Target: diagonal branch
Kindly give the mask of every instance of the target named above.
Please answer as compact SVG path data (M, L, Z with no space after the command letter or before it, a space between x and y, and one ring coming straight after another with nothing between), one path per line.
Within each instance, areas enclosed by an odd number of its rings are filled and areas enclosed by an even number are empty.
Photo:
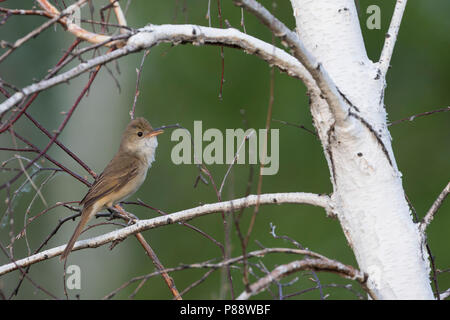
M407 2L407 0L398 0L395 6L394 11L385 41L380 57L378 64L381 72L384 77L385 77L390 65L390 63L397 38L403 15Z
M392 122L388 123L388 127L389 126L395 125L406 121L414 121L416 118L431 115L437 113L450 111L450 106L447 106L447 107L431 111L429 111L413 115L409 117L400 119Z
M4 60L13 52L22 45L29 40L34 38L39 34L57 22L60 18L65 16L68 13L64 12L60 14L47 21L43 24L37 28L33 30L23 37L15 41L5 53L0 56L0 63Z
M423 219L423 220L420 225L420 230L423 235L425 231L428 226L432 221L437 211L441 206L444 201L450 192L450 182L449 182L432 205L431 207Z
M187 221L201 216L218 212L229 212L251 206L255 206L258 201L258 195L251 195L246 197L228 201L206 204L201 206L154 218L145 220L139 220L133 225L92 238L75 242L73 251L88 248L95 248L110 242L123 239L131 235L151 229L166 225ZM286 203L297 204L308 204L325 208L328 214L332 211L329 195L321 195L309 193L294 192L292 193L283 193L263 194L259 196L259 204L282 204ZM23 267L58 256L65 250L65 244L57 247L44 251L6 265L0 266L0 276L15 270L19 267Z
M175 286L173 279L169 276L167 272L164 272L164 268L162 264L156 254L152 248L145 239L141 233L136 233L135 236L151 259L153 263L158 270L162 270L161 274L164 280L168 286L174 296L175 300L182 300L181 296ZM113 208L117 209L125 220L129 219L129 224L131 221L136 222L130 218L120 205L116 204Z
M344 122L348 117L348 107L352 105L343 95L339 90L336 85L322 65L307 49L304 44L299 38L296 33L292 31L284 24L274 16L264 7L258 2L254 0L234 0L236 5L244 8L255 16L273 32L273 34L281 40L282 44L289 48L295 56L311 75L317 85L309 86L306 82L305 84L308 88L315 89L318 87L326 100L338 123Z

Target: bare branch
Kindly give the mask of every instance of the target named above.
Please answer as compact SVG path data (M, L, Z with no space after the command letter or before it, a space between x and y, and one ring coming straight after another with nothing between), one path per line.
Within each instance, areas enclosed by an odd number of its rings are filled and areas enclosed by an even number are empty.
M46 11L42 10L32 10L16 9L12 9L4 8L0 7L0 12L11 15L37 15L49 18L53 18L53 15Z
M345 278L358 281L371 296L374 297L376 296L368 290L365 284L367 280L367 276L363 273L350 266L341 263L337 261L325 258L320 259L316 259L306 258L308 259L299 260L283 265L279 266L276 268L266 276L260 279L248 287L250 291L244 291L236 300L246 300L262 291L269 286L272 282L296 272L304 270L317 271L325 271L335 273Z
M317 138L319 139L319 138L318 134L314 131L305 127L305 126L285 121L284 120L272 119L272 121L278 122L287 125L292 126L297 128L302 129L309 133L313 135Z
M162 270L161 275L171 291L173 295L176 300L180 300L182 299L178 291L172 278L167 273L163 271L165 269L156 254L152 248L145 239L141 233L136 233L135 236L146 252L152 261L155 266L158 270ZM130 214L125 211L118 203L114 207L126 221L135 223L137 220L133 219Z
M314 81L299 61L283 50L256 38L243 33L235 29L222 29L196 26L196 25L151 25L138 30L132 37L132 32L118 36L114 39L130 37L126 46L100 56L91 59L71 69L66 72L46 80L41 81L24 88L0 104L0 114L10 109L25 97L32 94L65 82L80 75L94 67L106 63L124 56L144 49L148 49L161 43L171 43L176 44L187 43L191 43L195 45L222 45L242 49L247 53L255 55L259 57L283 71L287 72L290 76L301 79L308 86L314 86Z
M117 230L89 239L77 241L74 246L73 251L88 248L95 248L110 242L122 239L134 234L162 226L185 221L205 215L217 212L226 212L256 205L258 197L254 195L233 200L203 205L198 207L184 210L164 216L138 221L134 224L125 228ZM327 212L331 211L330 200L329 196L309 193L293 192L295 193L282 193L264 194L260 195L259 200L260 205L267 204L282 204L286 203L299 204L308 204L325 208ZM63 252L66 245L63 245L50 249L6 265L0 266L0 275L2 275L15 270L19 267L23 267L58 256Z
M38 4L45 10L44 12L32 10L9 10L2 7L2 13L6 10L7 14L35 14L47 17L51 19L29 33L25 36L15 42L8 51L5 52L0 58L0 63L16 49L29 40L35 37L52 25L57 22L64 26L67 30L79 38L94 43L101 43L105 42L105 45L110 46L114 45L119 47L123 45L123 41L109 41L111 36L95 34L82 28L76 23L71 20L73 20L70 16L79 8L85 4L88 0L80 0L67 8L61 12L60 12L46 0L37 0ZM126 24L126 21L122 12L118 4L114 4L114 8L119 24ZM125 29L121 29L121 33L123 33Z
M36 158L26 165L25 170L29 168L33 164L42 156L45 155L48 150L53 144L63 130L79 104L81 100L89 89L100 69L102 65L98 65L95 70L90 77L88 82L75 102L67 113L64 119L53 136L50 140L46 147L40 152ZM7 182L7 183L0 186L0 189L4 188L8 184L12 183L20 177L22 173L19 173ZM10 128L10 131L13 132L12 128Z
M397 38L403 15L407 2L407 0L397 0L397 1L391 21L390 25L380 57L378 64L381 72L384 77L389 69L391 59Z
M139 86L140 82L140 78L145 60L147 56L150 52L150 50L145 50L144 55L143 55L139 69L136 69L137 75L136 86L133 104L130 113L130 118L133 119L135 118L135 109L137 101L137 99L140 93Z
M10 55L11 53L22 45L29 40L35 37L43 31L50 27L51 26L55 23L62 17L68 13L63 13L59 15L46 22L39 27L33 30L29 33L23 37L17 40L10 46L9 50L4 53L4 54L0 56L0 63Z
M273 32L273 34L281 40L282 44L291 49L293 54L307 70L314 80L316 84L312 83L304 82L308 89L317 92L317 86L325 98L333 113L337 122L344 122L348 117L348 106L352 105L348 100L344 98L331 78L321 64L306 48L295 32L292 31L265 8L261 4L254 0L234 0L236 5L244 8L255 16Z
M120 47L124 45L124 41L119 40L111 42L111 36L107 35L93 33L82 28L75 22L74 23L70 17L66 17L59 19L58 17L59 22L71 33L77 37L92 43L98 44L99 43L104 43L104 45L109 47L114 46ZM60 11L46 0L37 0L38 4L46 11L54 16L60 16ZM79 0L78 2L66 8L62 13L65 15L69 14L73 14L74 10L84 5L88 0ZM126 27L126 21L119 5L117 4L113 4L119 25L123 23ZM121 29L121 33L125 32L125 29Z
M188 291L197 286L208 278L210 274L214 272L216 270L214 269L210 269L212 270L208 270L202 277L191 284L183 290L180 294L182 296L188 292Z
M450 298L450 288L440 294L440 299L443 300L448 298L449 296Z
M91 69L92 68L110 61L116 58L120 57L129 53L126 49L131 49L126 47L125 47L113 51L101 56L92 59L84 63L82 63L76 67L62 74L53 77L47 80L43 80L37 83L31 85L14 94L0 105L0 114L10 109L17 103L27 96L44 90L71 79Z
M441 206L443 202L450 192L450 182L449 182L432 205L430 209L428 211L426 215L420 225L420 229L422 233L423 234L428 226L431 222L433 220L434 216L437 211Z
M168 273L164 271L165 269L161 263L153 249L149 245L144 238L141 233L136 233L136 237L141 244L144 248L146 252L152 260L157 269L160 270L164 280L168 286L173 295L175 300L182 300L181 296L177 289L173 280L168 274Z
M417 118L419 117L431 115L437 113L450 111L450 106L448 106L444 108L431 111L424 112L419 114L416 114L406 118L403 118L387 124L390 126L394 125L407 121L413 121Z
M225 174L218 192L220 196L221 194L227 178L232 168L236 162L239 157L240 152L243 146L244 147L245 146L245 142L255 133L255 130L253 129L246 135L245 135L241 143L236 152L232 162L229 166Z
M26 273L20 266L17 266L23 277L27 278L30 282L36 289L40 290L46 294L53 299L57 300L58 298L47 290L33 281ZM6 255L8 259L12 261L13 264L15 264L15 262L13 258L9 255L6 249L6 247L5 249L1 243L0 244L0 248L5 255Z
M0 134L9 129L26 111L37 97L40 93L35 93L14 117L4 125L0 129ZM81 41L80 39L76 39L69 47L61 58L50 72L44 79L48 79L58 72L59 68L63 66L66 60L69 55ZM4 94L8 99L10 96L9 94ZM0 85L4 84L0 79Z

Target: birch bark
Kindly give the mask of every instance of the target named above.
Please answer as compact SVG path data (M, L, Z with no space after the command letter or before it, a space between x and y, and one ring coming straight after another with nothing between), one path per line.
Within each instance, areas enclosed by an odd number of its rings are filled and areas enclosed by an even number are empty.
M379 299L433 299L433 294L430 286L428 257L423 247L418 226L413 222L402 185L401 174L397 167L391 144L391 137L387 127L386 114L384 103L385 73L380 70L380 65L371 61L367 55L355 6L354 0L291 0L296 24L296 32L306 48L321 65L331 78L349 106L348 115L343 121L335 121L326 101L317 95L311 95L311 110L315 125L319 133L330 170L334 191L332 198L334 208L348 241L353 250L360 268L369 275L368 287L373 290Z

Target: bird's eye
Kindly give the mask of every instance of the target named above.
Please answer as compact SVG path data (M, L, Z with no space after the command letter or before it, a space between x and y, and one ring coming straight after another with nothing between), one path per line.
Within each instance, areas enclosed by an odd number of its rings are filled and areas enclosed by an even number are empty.
M140 131L136 134L140 137L142 137L143 134L144 133Z

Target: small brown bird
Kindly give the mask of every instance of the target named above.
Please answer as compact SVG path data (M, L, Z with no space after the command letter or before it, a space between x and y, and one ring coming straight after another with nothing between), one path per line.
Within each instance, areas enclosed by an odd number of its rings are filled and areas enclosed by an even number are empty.
M120 146L118 151L99 177L96 180L80 203L83 207L81 215L81 219L60 258L60 261L66 259L87 222L98 212L104 208L108 208L121 201L136 192L145 180L147 172L155 158L155 151L158 144L156 136L164 132L161 130L154 130L151 126L148 121L143 118L136 118L130 122L123 133Z

